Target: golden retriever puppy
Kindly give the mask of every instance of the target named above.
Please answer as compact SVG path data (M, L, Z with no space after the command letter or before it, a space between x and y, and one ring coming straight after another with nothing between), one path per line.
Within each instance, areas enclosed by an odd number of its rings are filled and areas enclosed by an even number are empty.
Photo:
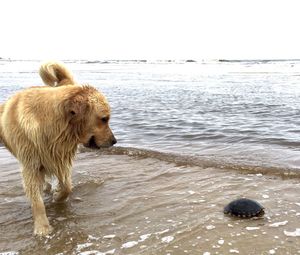
M82 144L87 147L94 148L108 147L115 144L116 140L109 126L110 114L110 107L105 97L94 88L88 85L80 85L75 82L72 75L62 63L49 62L42 65L40 69L40 75L46 86L28 88L16 94L0 106L0 140L6 147L22 164L22 173L25 192L31 202L34 222L34 233L38 235L47 235L52 230L47 218L42 196L42 192L46 176L55 176L58 180L58 187L52 196L55 201L62 201L66 199L72 190L71 173L72 163L78 144Z

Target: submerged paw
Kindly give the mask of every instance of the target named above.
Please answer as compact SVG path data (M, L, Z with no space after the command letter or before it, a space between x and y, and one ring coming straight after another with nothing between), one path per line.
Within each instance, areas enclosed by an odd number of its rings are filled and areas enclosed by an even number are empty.
M45 236L51 233L53 229L51 225L47 224L40 224L42 225L36 224L34 230L34 235L41 236Z

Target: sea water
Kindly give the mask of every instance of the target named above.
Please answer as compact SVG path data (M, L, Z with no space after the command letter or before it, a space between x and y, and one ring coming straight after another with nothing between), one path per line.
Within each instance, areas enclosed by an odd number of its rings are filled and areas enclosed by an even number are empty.
M24 195L18 162L4 148L0 146L0 235L0 252L28 254L116 254L294 254L300 251L300 244L297 235L299 229L300 203L298 196L300 187L298 179L300 167L300 121L300 60L273 61L102 61L70 60L65 62L79 83L93 85L104 93L111 105L112 113L110 124L118 142L116 147L105 151L80 150L75 161L73 177L74 189L69 201L63 204L52 204L51 194L45 195L47 214L55 230L48 238L40 239L32 236L33 226L30 205ZM38 73L40 61L0 60L0 102L3 102L16 92L31 86L43 85ZM236 220L224 216L222 211L225 204L238 197L247 197L258 200L266 209L265 218L257 220Z

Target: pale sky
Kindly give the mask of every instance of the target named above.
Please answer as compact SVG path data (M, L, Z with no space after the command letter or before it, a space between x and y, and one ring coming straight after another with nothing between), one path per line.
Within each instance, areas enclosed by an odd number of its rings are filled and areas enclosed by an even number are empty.
M2 0L0 6L0 57L35 59L146 59L251 59L300 58L300 0L168 0L72 0Z

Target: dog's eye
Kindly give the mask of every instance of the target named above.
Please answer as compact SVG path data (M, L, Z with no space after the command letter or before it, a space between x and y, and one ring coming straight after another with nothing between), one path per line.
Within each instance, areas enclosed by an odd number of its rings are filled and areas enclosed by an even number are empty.
M109 117L102 117L101 120L102 123L107 123L109 119Z

